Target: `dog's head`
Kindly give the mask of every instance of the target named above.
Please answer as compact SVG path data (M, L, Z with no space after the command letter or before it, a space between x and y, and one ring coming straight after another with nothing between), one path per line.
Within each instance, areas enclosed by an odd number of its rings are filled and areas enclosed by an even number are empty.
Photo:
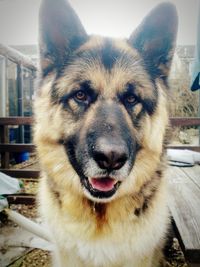
M174 49L177 29L177 16L175 7L169 3L162 3L150 13L127 40L120 40L95 36L89 37L85 31L74 11L66 0L43 0L40 16L40 57L41 75L36 104L36 119L35 138L43 167L55 186L61 189L83 194L95 201L109 201L117 197L137 191L154 173L159 163L162 154L165 131L168 121L166 97L167 91L167 80Z

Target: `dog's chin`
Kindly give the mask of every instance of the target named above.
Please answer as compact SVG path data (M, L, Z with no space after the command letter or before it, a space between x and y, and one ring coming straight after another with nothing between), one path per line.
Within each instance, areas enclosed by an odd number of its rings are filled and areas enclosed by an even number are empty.
M93 200L97 201L98 202L103 202L111 200L116 193L121 183L121 182L113 178L108 176L109 177L97 177L89 178L85 177L81 179L82 184L86 192L86 195Z

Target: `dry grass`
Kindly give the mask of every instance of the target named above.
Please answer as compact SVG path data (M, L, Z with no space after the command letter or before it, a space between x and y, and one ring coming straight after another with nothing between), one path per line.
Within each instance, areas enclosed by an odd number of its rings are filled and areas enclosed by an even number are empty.
M189 72L186 67L185 64L181 62L177 55L175 55L174 61L172 67L172 71L170 80L171 96L171 100L169 104L170 110L170 116L173 117L194 117L198 116L199 102L199 91L193 92L190 89L190 81Z

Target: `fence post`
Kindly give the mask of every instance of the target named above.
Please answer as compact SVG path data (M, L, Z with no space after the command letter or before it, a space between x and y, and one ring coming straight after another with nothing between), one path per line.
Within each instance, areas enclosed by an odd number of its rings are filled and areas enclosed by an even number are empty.
M9 143L9 135L8 126L2 125L0 127L0 142L4 144L5 143ZM9 161L10 159L9 154L8 152L5 152L1 153L1 168L3 168L8 169L9 167Z
M5 117L6 115L6 105L7 101L6 92L6 59L2 56L0 56L0 89L1 87L0 94L0 115L1 117Z
M1 69L0 78L0 86L1 90L0 95L0 116L5 117L7 112L6 108L7 100L7 69L6 71L7 65L7 60L6 58L1 56L0 59L0 71ZM0 142L4 143L8 143L9 141L9 137L8 126L6 126L2 125L1 127L0 125ZM9 168L9 153L7 152L3 152L5 153L1 153L1 168Z

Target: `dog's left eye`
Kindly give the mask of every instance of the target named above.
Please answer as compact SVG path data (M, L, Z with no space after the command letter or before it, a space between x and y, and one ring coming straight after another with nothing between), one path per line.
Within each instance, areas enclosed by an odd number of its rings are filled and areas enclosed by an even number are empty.
M133 94L132 93L130 94L126 94L123 96L123 100L122 100L125 106L129 107L133 107L134 106L139 102L137 97Z
M127 95L126 98L127 103L133 105L137 103L138 102L135 96L133 95Z
M88 101L89 97L83 90L79 90L79 91L75 93L74 98L76 101L80 102L84 102Z
M135 85L133 84L128 83L125 88L125 92L119 95L119 98L123 104L124 104L126 108L132 109L134 106L140 102L138 97L136 96L134 92L135 90Z

